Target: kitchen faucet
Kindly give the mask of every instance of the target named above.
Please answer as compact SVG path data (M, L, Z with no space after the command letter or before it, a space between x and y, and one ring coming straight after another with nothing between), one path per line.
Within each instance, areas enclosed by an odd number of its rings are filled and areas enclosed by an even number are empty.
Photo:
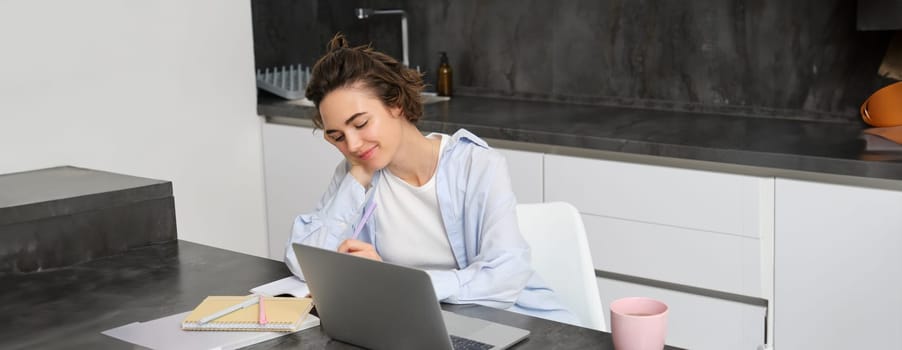
M402 48L403 62L404 66L409 67L408 46L408 32L407 19L405 11L401 9L394 9L376 10L369 8L355 8L355 14L358 19L365 19L371 16L379 15L400 14L401 18L402 44Z

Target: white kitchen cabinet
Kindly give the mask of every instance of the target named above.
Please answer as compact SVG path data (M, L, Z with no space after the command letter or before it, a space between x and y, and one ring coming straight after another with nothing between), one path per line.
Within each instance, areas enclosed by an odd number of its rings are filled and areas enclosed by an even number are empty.
M775 263L774 346L780 350L803 349L902 349L902 267L902 192L897 191L791 180L777 179L775 205Z
M546 201L568 201L584 213L621 218L628 220L755 238L759 238L766 225L761 224L761 201L767 199L759 193L769 185L761 182L771 179L752 176L596 159L554 155L545 155Z
M668 338L674 345L706 349L754 349L765 342L767 306L773 295L773 212L774 178L588 158L556 155L546 155L544 161L545 201L568 201L580 210L585 224L594 266L601 271L678 285L674 291L613 280L599 284L602 296L662 295L673 301L681 312L673 318L673 338ZM753 300L761 306L738 302L732 300ZM613 297L603 297L603 304L608 307ZM710 297L726 292L729 297ZM705 311L697 314L687 310Z
M615 218L582 214L595 269L599 270L754 297L767 298L762 288L761 253L760 241L749 237L694 230L664 225L643 223Z
M598 287L601 300L606 310L606 322L610 325L610 316L609 307L612 301L620 298L641 296L660 300L668 305L668 327L666 344L683 348L704 350L708 349L717 350L729 349L734 350L757 350L759 345L764 344L766 307L720 299L604 278L598 278ZM806 346L797 349L808 349Z
M339 151L325 141L321 129L314 133L313 128L265 123L262 130L266 200L267 224L269 244L269 255L271 259L283 260L292 225L295 217L302 213L312 211L327 188L336 167L343 157Z
M517 199L518 203L538 203L543 202L543 188L544 184L543 175L543 154L541 153L496 148L506 159L510 175L512 187Z
M772 240L773 178L731 174L680 168L554 155L545 155L545 200L550 201L564 201L574 204L583 215L596 269L753 297L768 298L772 271L768 258Z

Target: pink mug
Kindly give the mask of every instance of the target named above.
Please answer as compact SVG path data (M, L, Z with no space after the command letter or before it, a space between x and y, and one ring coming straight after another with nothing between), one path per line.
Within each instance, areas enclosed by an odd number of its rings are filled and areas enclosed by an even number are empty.
M611 331L615 350L660 350L664 348L667 329L667 322L668 306L662 302L654 299L641 297L629 297L616 300L610 304L611 318Z

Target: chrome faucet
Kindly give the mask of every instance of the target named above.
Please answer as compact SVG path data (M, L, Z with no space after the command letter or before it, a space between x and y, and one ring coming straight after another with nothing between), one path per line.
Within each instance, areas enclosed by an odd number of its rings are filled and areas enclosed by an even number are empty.
M375 10L370 8L355 8L355 14L358 19L365 19L371 16L379 15L400 14L401 18L402 46L403 64L409 68L408 45L408 29L406 13L404 10L398 9Z

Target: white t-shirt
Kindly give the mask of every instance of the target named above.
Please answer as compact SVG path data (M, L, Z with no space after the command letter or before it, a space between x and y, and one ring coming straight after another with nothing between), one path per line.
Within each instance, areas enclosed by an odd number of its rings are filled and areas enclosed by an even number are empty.
M437 193L435 185L435 174L424 184L419 187L411 185L389 171L384 171L382 179L377 183L376 202L379 209L375 212L376 234L376 242L380 256L388 262L425 269L456 269L457 267L443 223L438 205ZM433 133L426 136L430 138L441 137L439 158L450 137L443 134Z

